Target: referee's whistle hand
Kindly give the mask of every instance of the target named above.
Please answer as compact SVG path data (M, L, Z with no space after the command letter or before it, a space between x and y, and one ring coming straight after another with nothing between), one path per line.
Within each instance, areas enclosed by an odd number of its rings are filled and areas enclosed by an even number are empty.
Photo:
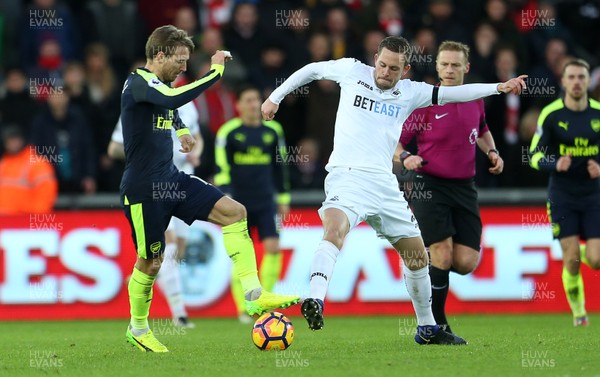
M178 150L183 153L187 153L191 152L196 142L194 138L191 135L185 134L181 136L180 135L179 140L181 144L181 149Z

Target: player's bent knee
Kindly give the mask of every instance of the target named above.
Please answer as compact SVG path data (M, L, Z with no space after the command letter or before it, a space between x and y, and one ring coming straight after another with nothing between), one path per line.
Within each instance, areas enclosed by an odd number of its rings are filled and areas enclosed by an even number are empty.
M596 270L600 269L600 255L591 255L587 257L589 263L589 267L595 270Z
M224 226L230 225L239 221L247 217L247 212L245 206L238 202L228 197L223 197L216 203L211 212L208 219L210 221L218 224Z

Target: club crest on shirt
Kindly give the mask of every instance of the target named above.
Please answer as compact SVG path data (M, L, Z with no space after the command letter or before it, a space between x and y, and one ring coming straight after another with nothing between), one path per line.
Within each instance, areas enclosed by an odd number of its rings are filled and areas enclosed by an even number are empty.
M599 132L600 130L600 119L592 119L591 122L591 128L594 130L592 131Z

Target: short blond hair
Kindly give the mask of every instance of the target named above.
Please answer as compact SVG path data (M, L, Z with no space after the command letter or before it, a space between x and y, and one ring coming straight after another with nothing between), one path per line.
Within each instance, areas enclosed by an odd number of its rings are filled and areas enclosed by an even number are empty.
M438 49L438 56L441 51L452 51L463 52L466 62L468 62L469 60L470 47L465 44L455 41L446 40L441 43Z

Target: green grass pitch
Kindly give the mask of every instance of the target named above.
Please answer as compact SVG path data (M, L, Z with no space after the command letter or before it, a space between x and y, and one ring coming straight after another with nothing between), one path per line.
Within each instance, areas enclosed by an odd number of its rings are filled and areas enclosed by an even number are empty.
M600 377L599 337L600 315L591 315L588 328L572 328L570 314L554 315L451 316L452 329L469 341L468 346L418 346L413 340L415 317L326 317L324 330L312 333L302 317L291 317L295 327L295 341L287 351L259 351L250 340L251 325L240 325L236 319L195 319L196 329L180 329L172 327L167 319L151 319L150 323L157 336L172 352L165 354L143 353L126 344L124 335L127 321L4 322L0 322L0 376L225 376L428 376L528 376L589 376Z

